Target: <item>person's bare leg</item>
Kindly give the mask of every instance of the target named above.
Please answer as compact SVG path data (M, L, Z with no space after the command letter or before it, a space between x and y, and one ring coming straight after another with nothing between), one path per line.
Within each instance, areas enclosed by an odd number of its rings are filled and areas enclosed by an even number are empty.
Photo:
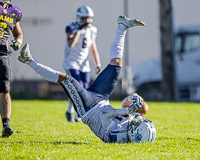
M0 93L0 110L3 126L2 137L8 137L12 135L13 133L13 129L9 126L11 114L11 98L9 93Z
M4 118L9 118L10 120L11 114L11 101L10 94L8 93L0 93L0 107L1 117Z

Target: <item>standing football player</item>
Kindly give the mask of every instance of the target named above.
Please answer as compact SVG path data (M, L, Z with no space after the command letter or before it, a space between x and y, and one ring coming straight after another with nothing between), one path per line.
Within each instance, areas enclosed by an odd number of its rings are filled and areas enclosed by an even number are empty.
M85 89L88 88L90 80L90 71L91 71L88 58L89 56L89 52L91 51L92 56L96 65L96 72L98 75L101 69L101 65L99 55L96 44L97 29L93 24L94 13L92 9L88 6L84 5L84 6L79 7L76 12L76 22L72 22L66 26L67 41L65 49L65 55L63 64L63 68L66 72L66 73L70 75L78 81ZM79 119L76 113L74 119L72 116L72 112L73 114L74 110L72 103L68 102L67 110L65 114L66 117L69 122L80 121L80 117Z
M156 135L156 130L152 122L148 119L143 116L146 112L145 103L141 97L135 93L125 98L122 102L122 109L117 109L113 108L109 102L109 98L116 86L119 75L122 65L123 50L124 46L124 41L127 29L137 26L144 26L145 24L137 19L133 20L129 19L124 16L119 16L118 21L118 25L115 37L111 45L110 52L110 61L106 68L99 74L94 82L91 86L86 89L83 88L81 84L68 74L61 73L39 63L32 58L29 48L28 44L25 45L20 52L19 61L28 65L35 71L48 81L57 82L61 84L69 98L73 104L76 111L81 118L83 123L87 124L96 136L100 138L104 142L110 143L147 142L154 142Z
M10 61L9 53L11 53L8 49L8 39L11 33L13 34L14 40L12 40L12 44L10 45L14 50L15 51L19 50L23 40L22 29L21 31L20 23L22 16L22 12L16 7L8 3L12 0L0 0L0 110L3 126L2 137L8 137L12 135L13 133L13 129L9 126L11 114L11 106L10 87L11 76Z

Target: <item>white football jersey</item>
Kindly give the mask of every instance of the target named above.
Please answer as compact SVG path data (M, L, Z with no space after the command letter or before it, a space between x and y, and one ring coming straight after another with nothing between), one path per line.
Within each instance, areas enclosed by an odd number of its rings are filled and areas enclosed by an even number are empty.
M113 118L110 124L107 129L107 131L103 128L102 123L100 118L100 114L102 111L109 110L113 109L114 108L110 105L109 101L104 100L104 101L99 102L99 103L85 114L82 118L82 122L88 125L94 134L102 140L103 142L107 142L108 143L112 142L109 136L110 136L111 133L119 128L119 125L127 132L128 121L126 121L130 118L122 116L118 116L115 118ZM126 141L128 141L127 138Z
M80 36L77 43L74 47L69 47L68 43L66 43L64 60L63 63L63 69L65 70L74 69L78 70L82 72L89 72L91 71L88 58L89 56L91 46L93 42L97 35L97 29L95 26L91 25L85 29L80 30ZM75 27L75 23L73 22L69 24L68 27L74 28Z

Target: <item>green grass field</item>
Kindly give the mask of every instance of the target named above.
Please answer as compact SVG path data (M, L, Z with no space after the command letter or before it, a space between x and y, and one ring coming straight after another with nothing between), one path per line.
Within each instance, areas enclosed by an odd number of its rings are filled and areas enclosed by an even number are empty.
M82 123L68 123L65 118L64 114L66 109L66 101L14 101L12 103L12 114L11 125L15 132L10 138L0 138L0 160L23 159L27 160L62 159L77 159L81 160L86 159L112 159L116 160L121 159L171 159L200 159L200 104L196 103L167 103L149 102L148 104L150 109L146 116L148 118L152 120L157 130L157 136L154 143L134 144L108 144L104 143L99 139L90 131L89 127ZM117 108L120 106L120 102L116 101L112 101L113 106Z

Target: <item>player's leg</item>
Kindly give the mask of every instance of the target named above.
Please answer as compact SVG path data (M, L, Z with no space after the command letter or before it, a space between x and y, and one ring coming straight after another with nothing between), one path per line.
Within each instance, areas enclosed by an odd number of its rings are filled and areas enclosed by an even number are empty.
M106 66L106 71L102 71L107 73L107 70L114 70L115 75L113 76L111 80L113 79L113 83L110 84L106 84L106 81L102 79L101 80L97 78L98 80L96 81L103 81L104 85L101 84L103 83L94 83L94 84L91 88L89 87L93 92L88 92L91 90L85 90L80 84L80 83L70 76L54 70L48 67L38 63L34 61L30 53L29 46L26 44L22 49L20 57L18 58L22 63L26 63L27 64L34 70L44 78L49 81L56 82L60 83L63 87L71 101L72 101L76 111L81 117L85 114L88 109L92 107L96 104L98 103L99 99L95 99L99 97L100 95L104 99L110 96L116 85L116 81L118 78L121 65L120 61L122 57L123 48L119 45L123 45L125 36L123 36L128 28L136 26L144 25L145 24L139 21L126 19L125 17L120 18L119 16L118 23L120 19L119 28L118 28L120 31L118 35L116 35L115 42L116 48L115 46L113 50L111 48L111 56L112 58L110 63L107 68ZM120 27L124 24L125 28L125 29ZM108 78L101 74L100 78L101 77ZM101 86L104 86L105 84L105 87L101 89ZM112 50L114 53L116 51L116 53L112 54ZM97 96L95 96L95 92L96 90L96 92Z
M83 84L83 88L87 89L89 87L90 79L90 72L80 72L80 76Z
M11 110L11 101L10 94L8 93L0 93L0 104L1 108L0 106L2 120L3 128L2 133L2 137L8 137L12 135L13 133L13 129L11 128L9 122L10 124Z
M7 56L0 56L0 111L2 120L3 128L2 133L2 137L8 137L12 135L13 133L13 129L9 126L11 114L11 104L10 89L10 66L9 57Z
M76 121L77 123L77 119L76 116L77 118L77 113L75 113L75 118L73 118L74 109L73 104L69 101L67 105L67 109L65 115L68 121L70 122L74 122ZM80 72L80 71L73 69L68 69L70 70L66 70L66 73L71 76L75 79L82 85L83 85L83 83L81 79Z
M114 90L117 84L117 82L122 64L123 51L124 47L124 42L127 29L137 26L142 26L146 25L142 22L136 19L134 20L129 19L124 16L119 16L118 19L118 25L114 40L113 41L110 48L110 62L108 66L102 71L94 82L87 90L90 91L98 93L104 96L103 98L108 99Z
M90 72L80 72L79 70L80 75L79 73L80 78L79 83L81 80L81 83L84 89L88 88L90 80ZM75 117L74 118L75 122L80 122L81 120L81 118L77 115L79 114L75 113Z
M83 88L83 86L77 81L70 76L67 76L61 83L61 84L66 92L69 98L73 103L74 108L81 118L85 113L86 113L88 108L96 104L95 100L93 96L93 93L89 92Z
M74 113L74 109L73 104L69 101L68 100L67 106L66 113L65 111L65 116L68 122L75 122L75 121L72 114Z
M59 83L60 83L66 92L70 100L73 104L77 113L81 116L83 116L86 112L85 108L87 108L91 106L96 104L93 97L93 94L84 89L81 84L72 77L67 74L62 73L54 70L49 67L46 66L39 63L33 59L31 54L30 52L29 45L27 44L25 44L20 53L20 55L18 59L19 61L28 65L36 72L40 75L45 79L52 82Z
M118 17L118 25L114 40L113 41L110 48L110 63L108 64L113 65L122 66L122 62L124 46L124 42L126 33L127 30L133 27L140 26L145 26L145 23L136 19L130 19L125 16L122 15Z

